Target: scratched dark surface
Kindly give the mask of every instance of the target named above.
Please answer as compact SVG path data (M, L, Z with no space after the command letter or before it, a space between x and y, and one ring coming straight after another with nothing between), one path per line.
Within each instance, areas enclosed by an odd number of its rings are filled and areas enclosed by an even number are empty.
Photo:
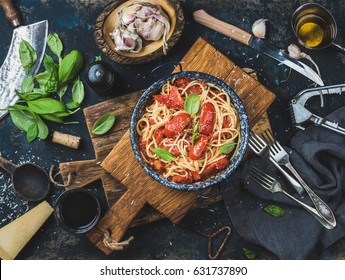
M265 18L269 19L266 41L284 50L290 43L297 43L290 25L290 18L294 10L300 5L309 1L261 0L199 0L195 1L185 0L181 2L186 20L184 32L180 40L167 56L143 65L133 66L124 66L111 61L102 55L105 61L110 62L119 75L121 80L115 94L124 94L148 87L157 78L150 74L151 70L162 63L170 61L179 61L200 35L240 66L253 68L257 72L260 82L276 94L277 98L268 112L274 132L283 144L287 144L296 130L292 127L288 111L288 104L291 98L300 91L310 86L311 82L293 71L289 74L289 69L245 46L195 23L192 18L192 12L201 8L220 19L230 22L250 32L252 24L256 19ZM225 225L232 226L222 202L196 210L187 215L180 225L172 225L169 221L163 220L128 230L135 238L130 247L121 252L115 252L108 256L99 251L82 236L77 236L66 233L58 225L52 216L16 258L21 259L207 259L207 238L195 233L193 229L210 233ZM19 8L25 25L45 19L49 19L49 32L58 32L65 46L64 55L74 48L83 52L86 66L93 61L96 56L101 54L94 41L92 26L94 21L110 1L80 0L20 0L15 3ZM47 169L53 164L57 166L62 162L95 158L81 110L71 120L80 121L79 125L49 125L49 129L82 136L83 142L79 151L52 144L49 138L44 141L37 140L28 145L25 135L16 129L8 116L0 122L0 155L17 164L31 161ZM1 170L0 175L0 228L36 205L22 200L14 194L10 180L10 176ZM325 85L340 84L345 82L345 56L329 49L320 51L309 51L301 49L311 55L320 68ZM276 258L258 246L243 241L234 229L220 257L222 259L246 259L241 248L248 248L259 253L259 259ZM313 1L323 5L331 11L338 24L337 43L345 47L345 1ZM13 32L0 11L0 64L4 61ZM318 101L310 105L314 113L324 115L345 104L344 97L326 99L326 108L320 108ZM339 241L321 255L319 259L345 259L345 239ZM97 95L91 89L86 87L86 97L82 107L84 108L110 98ZM104 201L100 181L87 186ZM54 204L61 190L53 189L47 199L49 203ZM167 69L162 75L169 73L171 69Z

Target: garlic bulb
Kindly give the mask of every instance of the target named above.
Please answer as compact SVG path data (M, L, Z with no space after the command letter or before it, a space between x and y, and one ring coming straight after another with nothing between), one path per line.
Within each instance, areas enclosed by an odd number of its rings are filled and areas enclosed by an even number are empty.
M255 21L252 26L252 33L253 33L255 37L259 38L264 39L266 34L266 21L268 21L268 19L259 19Z
M120 50L134 52L139 52L142 47L142 38L148 41L159 41L163 36L163 51L165 55L167 52L167 37L170 30L170 25L169 18L159 5L154 5L147 2L133 2L120 10L117 15L118 17L118 25L111 34L114 40L116 46L116 50Z

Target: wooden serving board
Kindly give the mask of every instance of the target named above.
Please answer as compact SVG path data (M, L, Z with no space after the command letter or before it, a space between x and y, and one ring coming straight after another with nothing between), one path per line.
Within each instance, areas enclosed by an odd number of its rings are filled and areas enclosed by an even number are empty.
M167 216L174 222L178 222L190 208L212 203L222 197L196 201L197 197L196 193L172 190L161 185L153 187L150 185L152 180L139 166L135 159L128 140L128 133L129 121L132 111L142 91L118 97L89 107L84 110L87 125L95 151L96 159L84 161L61 163L60 170L65 183L68 179L68 175L72 173L71 187L82 187L94 181L101 179L110 209L99 222L104 228L111 229L113 239L119 241L129 225L136 225L159 219L163 216ZM274 99L274 94L248 75L240 68L202 39L199 39L192 47L181 61L185 71L191 70L205 72L222 79L232 87L242 99L247 110L251 127L256 130L270 125L265 112ZM117 116L116 124L111 132L103 136L92 135L91 130L94 122L98 117L109 112L113 113ZM139 194L133 189L131 195L138 199L128 201L126 205L136 206L124 217L118 215L118 206L128 199L127 195L122 196L126 189L131 189L132 181L136 184L142 182L148 182L142 185L148 186L143 190L152 195L144 196L145 200L141 198L142 190ZM106 253L110 253L109 249L104 247L102 240L104 235L97 228L88 234L88 239ZM120 161L113 165L112 161L117 161L113 154L119 150L125 149L126 153L121 153ZM132 222L137 212L148 201L154 208L145 206ZM134 178L125 173L135 169ZM153 193L160 195L157 200L151 198ZM101 167L101 163L108 171L113 172L112 176ZM120 230L116 230L116 224L121 224ZM183 207L179 207L179 202L183 202ZM123 155L129 156L125 161ZM108 160L102 162L108 155ZM118 166L119 163L127 162ZM117 142L118 146L114 147ZM153 210L155 208L160 211Z

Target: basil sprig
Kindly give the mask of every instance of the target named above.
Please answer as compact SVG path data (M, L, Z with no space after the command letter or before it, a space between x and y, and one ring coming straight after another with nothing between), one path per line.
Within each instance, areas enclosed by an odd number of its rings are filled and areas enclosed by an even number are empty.
M229 141L220 148L220 153L223 154L229 154L232 150L233 152L233 150L236 145L236 143L232 141Z
M115 122L115 115L110 113L108 113L97 119L94 124L92 129L92 133L96 135L103 135L109 131L113 126Z
M155 148L154 151L157 156L166 161L170 161L175 159L175 158L167 149L161 148Z
M282 208L278 206L274 205L267 205L264 209L264 211L274 217L281 217L285 215L285 210Z
M79 78L75 79L80 73L81 68L83 64L83 55L78 51L74 50L62 58L63 46L60 38L55 32L47 36L47 44L50 50L58 59L58 64L51 55L45 54L43 61L44 71L41 72L34 76L28 76L23 80L20 89L15 90L20 99L13 105L5 109L9 110L12 121L17 128L27 133L27 140L30 142L37 138L44 139L48 136L49 131L47 126L43 120L64 124L71 124L77 122L65 122L64 118L76 113L80 107L85 95L83 83ZM19 47L19 55L22 66L28 74L36 62L37 58L37 54L30 44L26 41L22 40ZM70 83L73 83L72 94L72 100L64 104L63 97L67 91ZM57 94L58 100L52 95Z
M194 92L187 96L187 97L184 103L184 109L187 113L191 115L195 114L199 111L201 100L200 102L200 97L196 92L195 94Z

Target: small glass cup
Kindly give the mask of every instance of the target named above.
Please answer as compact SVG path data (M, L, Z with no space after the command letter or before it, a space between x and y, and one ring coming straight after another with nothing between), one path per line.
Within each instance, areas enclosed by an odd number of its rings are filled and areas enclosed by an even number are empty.
M100 204L97 198L90 192L84 189L78 188L75 188L64 191L57 200L55 207L54 213L56 219L63 229L69 232L78 234L85 233L91 230L97 223L100 217L101 213L101 209Z
M340 52L345 53L345 49L342 47L334 43L337 35L337 27L335 19L332 15L327 9L320 5L315 3L308 3L301 6L293 13L291 21L292 28L299 41L300 44L309 49L320 50L331 46L335 50Z

